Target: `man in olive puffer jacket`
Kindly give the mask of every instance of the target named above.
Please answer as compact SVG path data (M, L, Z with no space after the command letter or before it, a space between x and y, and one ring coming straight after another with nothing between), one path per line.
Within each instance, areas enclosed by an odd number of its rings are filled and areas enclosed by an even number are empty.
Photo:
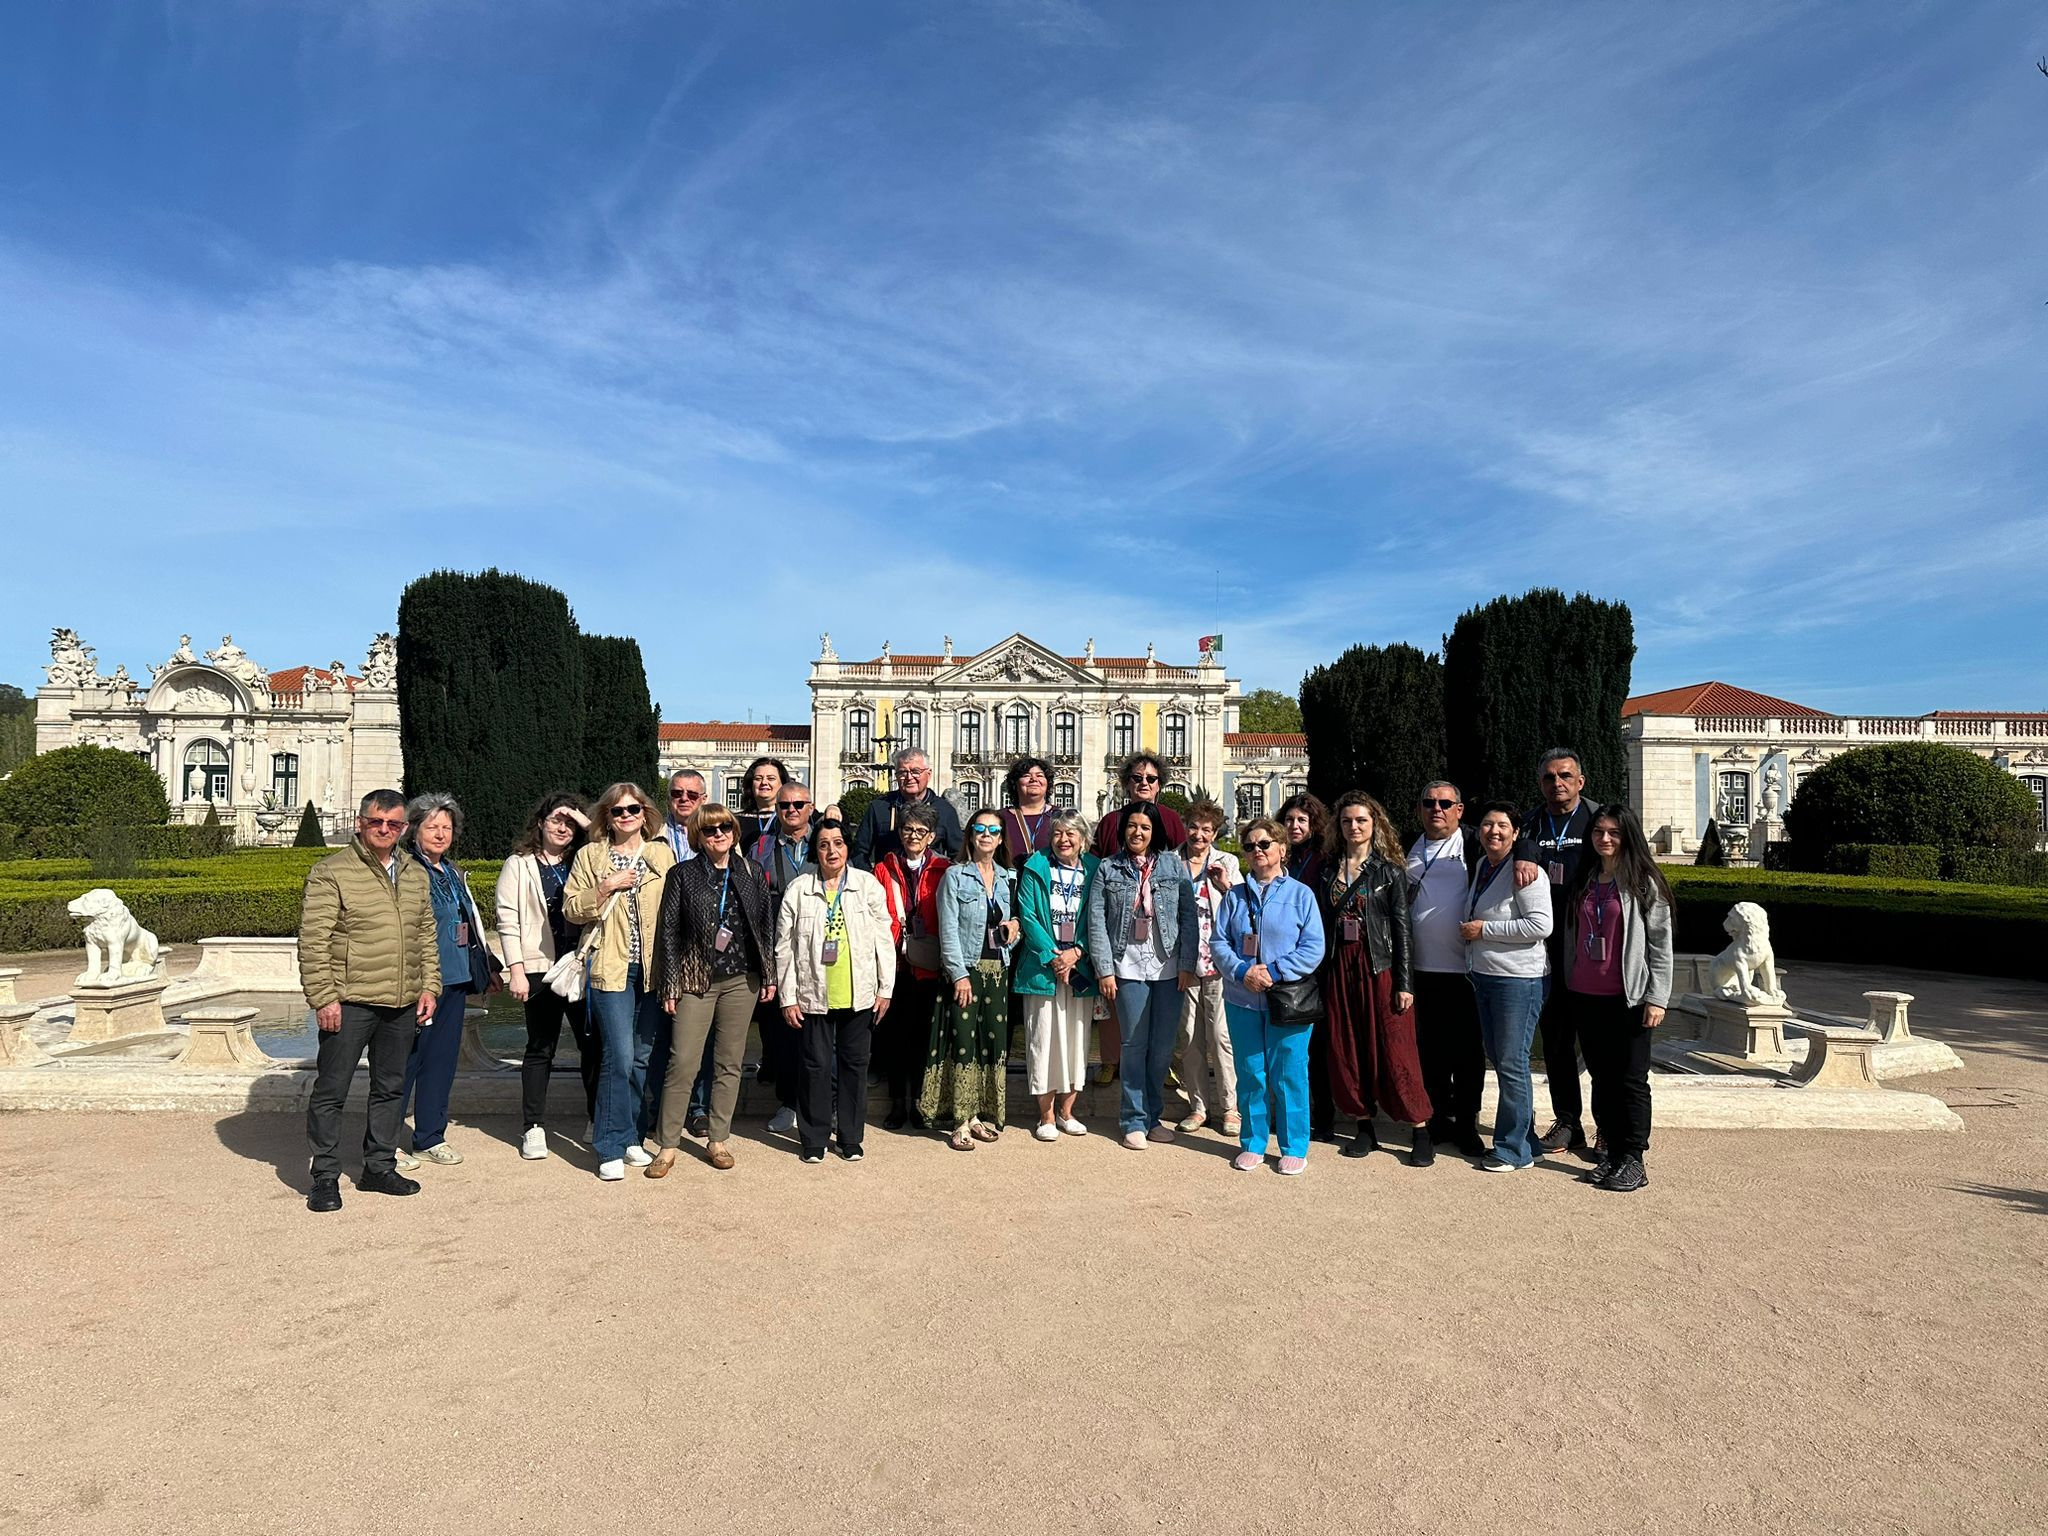
M351 846L318 862L306 877L299 937L299 963L303 991L318 1020L318 1070L307 1113L312 1179L307 1208L314 1211L340 1210L338 1145L342 1112L357 1066L368 1048L370 1080L363 1172L355 1184L359 1190L400 1195L416 1194L420 1185L396 1171L393 1155L402 1118L402 1082L414 1035L432 1017L441 987L436 930L428 876L417 860L397 857L397 844L406 826L404 797L385 788L363 797Z

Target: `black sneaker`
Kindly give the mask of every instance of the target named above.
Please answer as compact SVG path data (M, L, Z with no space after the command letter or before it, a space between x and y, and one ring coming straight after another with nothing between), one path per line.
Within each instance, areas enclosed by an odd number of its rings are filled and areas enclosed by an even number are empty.
M343 1205L337 1178L329 1177L314 1180L306 1202L308 1211L321 1213L339 1211Z
M1579 1176L1581 1182L1598 1187L1603 1187L1615 1172L1617 1166L1612 1156L1603 1156L1595 1166Z
M1597 1164L1614 1162L1615 1158L1607 1144L1604 1132L1600 1132L1596 1126L1596 1135L1590 1149L1584 1147L1578 1148L1577 1155L1586 1161Z
M1364 1158L1380 1148L1373 1123L1369 1120L1362 1120L1358 1123L1355 1138L1341 1149L1340 1156L1351 1158ZM1336 1139L1333 1133L1329 1139Z
M1472 1158L1485 1158L1488 1154L1488 1148L1473 1124L1468 1123L1461 1127L1454 1139L1461 1154Z
M1559 1118L1537 1142L1538 1152L1549 1154L1567 1150L1583 1150L1588 1145L1581 1125L1578 1121L1566 1121Z
M1600 1187L1612 1192L1634 1192L1644 1188L1649 1181L1643 1161L1639 1156L1631 1154L1622 1158L1606 1181Z
M1339 1138L1333 1126L1326 1126L1312 1130L1312 1140L1332 1144L1336 1144Z
M863 1159L864 1153L862 1147L856 1146L849 1150L843 1147L840 1148L840 1155L845 1162L858 1162Z
M1437 1159L1431 1135L1426 1125L1414 1128L1409 1156L1410 1165L1416 1167L1424 1167L1432 1165Z
M821 1164L824 1159L824 1153L822 1149L817 1150L805 1149L800 1153L800 1162L806 1164Z
M885 1130L892 1132L901 1131L909 1122L909 1111L903 1106L892 1106L883 1122Z
M365 1172L356 1182L357 1189L362 1192L386 1194L396 1196L410 1196L418 1193L422 1187L419 1182L399 1174L395 1169L376 1172Z

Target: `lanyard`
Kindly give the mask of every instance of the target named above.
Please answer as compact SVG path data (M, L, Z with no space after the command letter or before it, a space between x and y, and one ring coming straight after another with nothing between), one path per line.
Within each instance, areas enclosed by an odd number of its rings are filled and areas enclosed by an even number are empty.
M724 926L731 881L731 869L729 864L722 873L723 877L718 912L718 920L720 927Z
M1034 822L1023 813L1021 809L1012 807L1011 814L1015 817L1022 844L1020 851L1026 857L1037 849L1037 837L1049 814L1049 810L1039 812Z
M1591 881L1587 891L1587 900L1592 912L1592 923L1585 937L1585 948L1588 955L1594 954L1595 940L1604 930L1608 910L1616 898L1616 888L1613 882Z
M1281 881L1288 878L1283 871L1269 883L1264 893L1258 892L1255 879L1247 877L1242 888L1245 894L1251 930L1256 934L1260 929L1264 900Z
M839 879L837 893L828 897L826 921L826 931L828 935L840 920L840 913L846 886L846 879L843 872Z
M684 862L689 856L687 852L687 835L683 828L671 820L666 830L672 851L678 862Z
M1505 857L1497 864L1491 865L1484 879L1475 884L1468 905L1468 920L1472 920L1476 914L1476 910L1481 898L1503 869L1508 867L1512 862L1511 858Z
M1461 833L1454 832L1450 837L1444 840L1444 845L1432 856L1428 851L1429 841L1426 837L1422 840L1421 847L1422 872L1416 883L1418 887L1426 883L1433 865L1447 852L1452 844L1461 841Z
M1072 868L1055 864L1051 869L1053 889L1062 903L1072 908L1078 907L1083 882L1081 869L1078 865Z
M1353 898L1370 873L1370 858L1361 868L1358 874L1333 902L1333 910L1341 911ZM1341 864L1335 877L1341 879Z
M1553 851L1562 857L1564 833L1568 832L1576 811L1566 814L1561 826L1552 814L1546 813L1545 818L1549 830Z

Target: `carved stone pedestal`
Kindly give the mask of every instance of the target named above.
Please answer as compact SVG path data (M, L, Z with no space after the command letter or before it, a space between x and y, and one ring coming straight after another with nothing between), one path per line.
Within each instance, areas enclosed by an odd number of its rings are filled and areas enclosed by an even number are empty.
M1809 1048L1805 1063L1793 1076L1802 1087L1862 1089L1880 1088L1875 1066L1874 1051L1880 1042L1876 1031L1800 1022L1795 1031L1807 1040Z
M172 1064L173 1069L187 1071L260 1071L278 1065L254 1043L249 1021L258 1015L254 1007L217 1007L192 1009L184 1015L190 1030L186 1045Z
M0 967L0 1007L11 1005L17 1002L15 986L16 979L22 974L22 967Z
M78 986L71 995L76 1017L68 1042L74 1045L91 1044L136 1035L162 1032L167 1028L160 1001L169 983L162 975L104 985Z
M201 956L195 975L197 979L230 983L237 991L295 993L301 987L296 938L260 937L208 937L198 940Z
M505 1072L516 1070L512 1065L491 1052L481 1037L481 1027L488 1019L488 1009L482 1006L474 1006L465 1012L462 1040L458 1051L458 1069L472 1071Z
M0 1068L24 1068L40 1065L53 1059L27 1032L37 1010L34 1004L10 1003L0 1005Z
M1867 1003L1869 1024L1887 1045L1903 1043L1913 1038L1908 1023L1908 1007L1913 1000L1913 995L1894 991L1866 991L1863 995Z
M1717 1048L1750 1061L1771 1065L1787 1065L1790 1060L1785 1041L1785 1028L1795 1017L1783 1003L1745 1003L1717 997L1702 998L1707 1024L1705 1038Z

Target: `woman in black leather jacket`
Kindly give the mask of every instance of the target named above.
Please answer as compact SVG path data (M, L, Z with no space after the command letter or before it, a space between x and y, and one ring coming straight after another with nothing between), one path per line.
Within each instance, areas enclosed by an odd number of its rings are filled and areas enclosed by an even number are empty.
M1369 794L1350 791L1336 803L1319 880L1328 948L1320 974L1327 1015L1329 1075L1336 1109L1357 1118L1357 1136L1342 1155L1361 1158L1378 1147L1373 1121L1376 1108L1413 1127L1410 1163L1419 1167L1435 1161L1426 1124L1432 1114L1417 1051L1413 1005L1412 952L1405 858L1384 808Z

